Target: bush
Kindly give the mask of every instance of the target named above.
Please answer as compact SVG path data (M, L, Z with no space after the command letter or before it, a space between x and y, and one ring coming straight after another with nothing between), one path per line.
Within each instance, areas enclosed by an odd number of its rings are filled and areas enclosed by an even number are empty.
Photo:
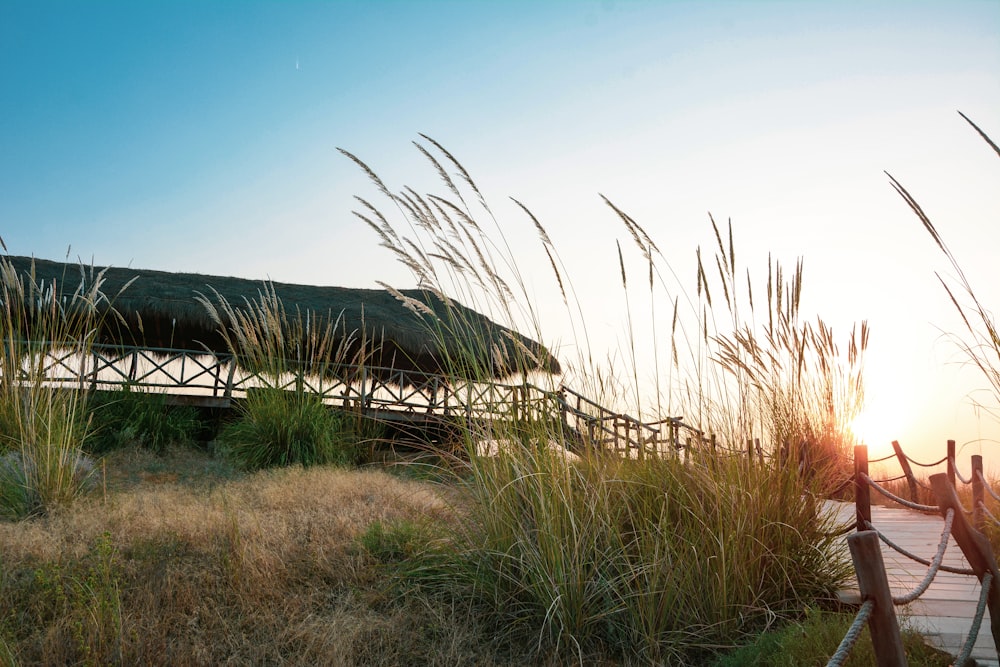
M432 561L409 570L409 582L467 601L484 610L483 622L495 621L498 640L520 646L528 637L545 654L586 661L600 655L616 656L625 662L699 664L721 647L737 645L779 618L794 618L807 604L830 599L849 573L849 564L828 535L833 520L807 492L800 478L785 468L722 459L704 467L675 460L589 460L569 463L558 453L536 448L513 448L492 458L473 457L460 528L436 550L423 554Z
M332 463L346 465L357 462L359 454L358 439L350 422L345 416L330 409L317 395L271 388L260 388L250 392L239 408L240 418L224 428L219 437L220 444L238 465L249 470L296 464L306 466Z
M140 392L125 384L117 391L95 395L90 399L92 430L85 443L88 451L98 454L131 445L140 445L161 455L169 444L185 444L192 443L201 425L197 409L192 407L166 405L166 395Z

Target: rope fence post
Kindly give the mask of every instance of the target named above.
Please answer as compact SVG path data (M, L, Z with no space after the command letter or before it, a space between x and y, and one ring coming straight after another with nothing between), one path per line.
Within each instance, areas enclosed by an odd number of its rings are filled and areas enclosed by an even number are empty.
M951 439L947 440L947 461L946 466L948 481L954 487L956 484L955 457L956 441Z
M987 603L991 619L991 630L995 646L1000 656L1000 588L998 584L1000 573L990 545L986 537L970 525L964 514L963 508L955 490L954 484L950 482L947 473L936 473L929 478L943 516L949 508L954 511L952 534L974 572L981 582L988 571L992 575Z
M866 445L854 445L854 484L856 511L856 519L859 533L871 522L871 507L870 488L866 480L868 473L868 453Z
M910 500L915 503L918 502L918 491L917 482L912 470L910 463L901 446L897 440L893 440L891 443L903 473L906 477L910 492Z
M983 478L983 461L981 455L972 455L971 459L972 475L973 511L973 522L975 527L978 531L983 532L985 527L985 516L983 510L983 505L985 501Z
M868 620L871 637L878 667L904 667L908 664L906 658L889 586L887 581L885 568L877 533L870 529L848 535L847 539L856 572L862 600L873 600L874 606Z

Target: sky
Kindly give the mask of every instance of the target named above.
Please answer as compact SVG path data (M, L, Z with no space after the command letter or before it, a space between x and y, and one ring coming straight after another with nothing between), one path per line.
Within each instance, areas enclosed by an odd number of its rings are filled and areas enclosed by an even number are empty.
M365 175L335 149L346 148L372 166L390 186L441 190L437 177L411 144L424 132L457 156L490 200L542 315L561 310L551 274L528 219L508 199L516 196L547 228L581 300L596 356L621 344L625 320L616 241L641 276L641 261L602 194L641 223L692 292L694 248L712 254L709 212L723 226L731 220L741 265L764 283L769 253L787 267L804 258L804 310L820 314L843 340L853 323L867 321L872 331L866 361L866 434L875 456L895 438L922 460L939 459L949 437L968 453L999 454L1000 425L974 411L969 398L986 383L968 367L947 334L961 333L961 322L936 276L954 273L887 179L890 172L924 205L987 307L1000 303L994 271L1000 240L1000 160L956 112L961 111L1000 141L1000 2L474 2L68 2L0 0L0 234L12 254L122 266L353 287L415 283L353 214L355 195L376 195ZM545 343L574 345L564 321L542 321Z

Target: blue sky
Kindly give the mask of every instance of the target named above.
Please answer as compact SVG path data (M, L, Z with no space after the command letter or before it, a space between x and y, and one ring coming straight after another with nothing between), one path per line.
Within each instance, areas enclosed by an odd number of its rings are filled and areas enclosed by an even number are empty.
M994 278L995 249L1000 247L1000 163L956 114L959 109L1000 139L1000 2L271 2L0 2L0 233L12 253L59 259L70 255L103 264L367 287L379 279L406 287L413 282L351 214L353 194L374 194L363 175L334 149L344 147L367 161L393 186L436 187L436 178L409 143L422 131L443 143L468 167L493 203L517 253L538 253L530 225L505 198L523 200L546 225L589 309L588 329L598 343L613 346L623 330L614 241L627 239L597 194L606 194L644 225L685 276L695 247L712 242L707 213L733 222L742 259L756 274L765 268L769 251L788 265L805 256L807 301L842 332L854 321L870 321L869 392L890 436L936 448L947 436L965 442L1000 432L971 413L965 397L979 381L953 362L957 357L939 333L959 328L933 272L948 269L882 172L888 169L926 206L988 304L1000 302ZM528 276L544 311L554 290L546 267ZM557 322L544 331L554 340L568 337Z

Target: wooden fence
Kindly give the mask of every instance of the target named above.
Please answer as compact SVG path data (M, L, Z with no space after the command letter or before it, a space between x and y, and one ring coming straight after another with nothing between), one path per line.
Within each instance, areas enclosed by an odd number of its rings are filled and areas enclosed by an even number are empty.
M287 373L275 378L266 373L242 368L231 355L179 349L94 345L87 355L48 345L39 347L37 362L48 385L110 390L126 385L147 391L160 391L174 397L184 397L187 402L224 407L258 387L303 390L314 394L330 405L375 416L463 419L470 423L492 420L542 421L558 420L568 431L575 447L594 448L627 456L661 455L674 452L694 442L708 442L701 432L675 417L649 422L607 408L566 386L549 391L526 381L515 384L459 380L439 375L364 365L338 365L321 374Z

